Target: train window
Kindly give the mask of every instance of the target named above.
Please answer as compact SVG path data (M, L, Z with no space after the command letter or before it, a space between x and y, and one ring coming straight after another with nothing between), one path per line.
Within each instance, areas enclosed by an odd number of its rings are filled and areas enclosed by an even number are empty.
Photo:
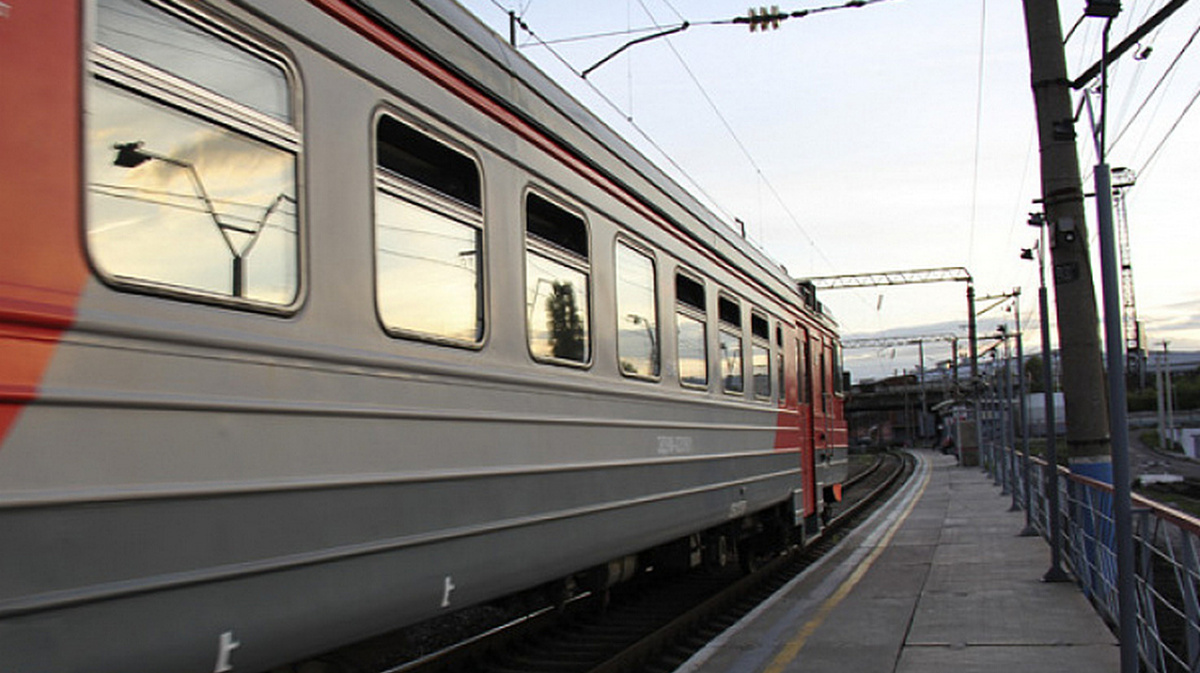
M787 394L786 383L784 345L785 344L782 323L777 322L775 327L776 365L776 398L781 405L785 403Z
M618 317L617 349L621 371L628 376L647 378L658 378L660 371L659 337L656 315L657 307L655 266L651 257L623 242L619 242L616 251L616 293Z
M479 169L471 158L419 132L386 114L378 119L376 143L377 159L375 214L376 299L380 318L389 332L417 338L426 338L470 345L482 341L484 330L481 263L482 220Z
M565 364L586 364L590 359L588 312L589 249L587 227L582 218L534 193L529 193L526 198L526 314L530 348L534 357L540 360Z
M810 376L809 346L807 334L802 331L800 337L795 343L798 390L798 404L803 405L808 403L810 399L812 383Z
M778 401L782 406L786 401L785 368L785 358L783 350L781 349L776 352L776 370L777 392L776 396Z
M376 150L379 167L419 185L430 192L457 202L477 211L481 209L481 181L478 166L471 157L396 119L386 115L380 117L377 129Z
M703 388L708 386L708 375L706 327L707 321L706 312L705 291L703 283L683 274L677 274L675 283L676 293L676 320L678 355L678 363L680 382L683 386Z
M768 318L752 311L751 318L752 348L751 353L751 364L753 379L753 390L755 398L762 400L770 399L772 392L771 378L770 333Z
M111 283L165 294L219 299L281 311L295 302L300 292L297 181L300 135L294 117L290 79L280 59L248 39L198 15L136 0L101 0L97 3L86 98L87 249L95 269Z
M835 394L842 395L845 387L842 357L842 352L838 342L832 344L831 356L833 367L833 389Z
M768 319L764 316L756 312L752 312L751 319L751 331L754 339L769 343L769 338L770 332Z
M828 403L826 391L828 370L826 364L826 358L823 347L818 354L817 381L817 388L816 393L819 397L820 401L820 408L823 413L828 413Z
M720 361L723 391L732 394L739 394L744 391L743 370L743 350L741 328L741 313L740 306L736 300L721 296L718 300L718 315L719 323L718 346L720 350Z

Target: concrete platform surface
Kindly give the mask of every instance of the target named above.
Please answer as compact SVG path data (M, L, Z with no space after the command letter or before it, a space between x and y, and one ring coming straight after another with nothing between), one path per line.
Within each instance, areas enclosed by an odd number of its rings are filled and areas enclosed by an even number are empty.
M929 451L917 451L918 466L913 478L890 502L819 562L677 669L677 673L781 673L785 672L926 673L1058 673L1076 671L1095 673L1120 670L1118 642L1074 584L1046 584L1040 580L1050 564L1049 548L1041 537L1017 537L1024 526L1024 513L1008 511L1010 502L978 467L958 467L952 458Z

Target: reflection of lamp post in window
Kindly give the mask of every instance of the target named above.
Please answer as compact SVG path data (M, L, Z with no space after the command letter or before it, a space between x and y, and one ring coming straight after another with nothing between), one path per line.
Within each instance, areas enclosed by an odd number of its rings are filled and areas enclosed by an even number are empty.
M642 325L646 333L650 346L650 367L652 376L657 376L659 372L659 361L658 348L653 324L642 316L637 314L630 313L625 317L634 325Z
M190 179L197 197L203 204L205 210L221 234L233 258L232 271L232 296L242 297L244 292L244 260L261 236L265 228L266 221L284 200L291 200L286 194L279 194L266 209L257 223L257 227L252 229L223 222L217 213L215 207L204 186L194 165L189 162L142 149L144 143L139 141L113 145L118 154L113 162L115 166L126 168L135 168L150 160L160 161L184 170ZM239 248L230 237L230 231L247 235L251 238Z

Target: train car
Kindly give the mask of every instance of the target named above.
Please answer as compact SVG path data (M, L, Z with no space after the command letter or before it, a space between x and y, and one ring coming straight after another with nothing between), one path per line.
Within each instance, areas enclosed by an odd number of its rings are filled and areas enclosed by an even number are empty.
M600 588L674 549L689 563L744 557L818 525L824 502L838 497L846 447L835 324L788 274L732 232L637 152L455 3L435 0L6 0L0 3L0 672L262 671L342 644L540 584L585 576Z

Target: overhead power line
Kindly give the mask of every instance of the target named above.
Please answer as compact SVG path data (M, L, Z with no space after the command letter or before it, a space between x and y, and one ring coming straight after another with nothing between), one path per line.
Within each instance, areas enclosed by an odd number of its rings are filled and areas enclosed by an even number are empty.
M1192 97L1150 155L1137 172L1140 174L1144 174L1174 132L1179 126L1183 119L1192 108L1192 107L1200 97L1200 88Z
M747 15L728 18L699 21L686 21L681 18L679 23L670 26L654 25L551 39L534 38L538 46L545 46L632 35L651 33L667 30L671 32L679 32L695 26L747 25L752 32L778 29L783 22L792 18L802 18L816 14L840 10L861 8L866 6L889 1L890 0L849 0L844 3L800 10L788 11L780 11L777 5L772 7L749 8ZM633 44L660 37L660 34L641 37L622 46L617 51L622 51ZM519 27L530 33L528 26L516 15ZM493 4L504 11L508 12L498 0L492 0Z
M1194 31L1150 90L1132 116L1125 124L1111 144L1109 150L1115 148L1150 102L1163 84L1174 71L1181 59L1200 34L1200 24Z
M667 44L691 80L741 152L755 173L763 182L787 216L792 225L809 243L816 252L833 268L832 262L819 247L816 242L795 216L771 181L767 178L761 167L755 159L694 72L683 57L669 40ZM649 15L649 11L642 2L642 9Z
M544 48L562 65L578 77L605 103L624 118L626 122L729 222L737 221L677 162L634 121L633 117L619 106L587 78L589 74L622 52L635 45L684 31L694 26L735 25L748 25L751 31L776 29L784 20L839 10L861 8L890 0L849 0L841 3L794 11L780 11L777 6L750 9L746 15L723 19L693 22L686 21L673 6L669 5L681 22L677 24L638 28L547 40L536 34L523 18L524 12L520 15L507 9L497 0L491 0L492 4L508 14L514 44L516 29L520 29L532 38L532 42ZM679 53L671 46L686 71L758 176L782 209L793 227L808 241L814 251L831 267L835 266L784 201L781 194L769 180ZM628 41L583 71L575 67L552 47L556 44L640 33L653 33Z
M712 24L748 24L751 31L760 30L777 29L782 22L791 18L802 18L815 14L847 9L861 8L870 5L888 1L889 0L849 0L844 3L788 12L780 12L777 6L773 6L769 12L764 6L758 10L751 8L746 16L741 16L726 20L708 22Z

